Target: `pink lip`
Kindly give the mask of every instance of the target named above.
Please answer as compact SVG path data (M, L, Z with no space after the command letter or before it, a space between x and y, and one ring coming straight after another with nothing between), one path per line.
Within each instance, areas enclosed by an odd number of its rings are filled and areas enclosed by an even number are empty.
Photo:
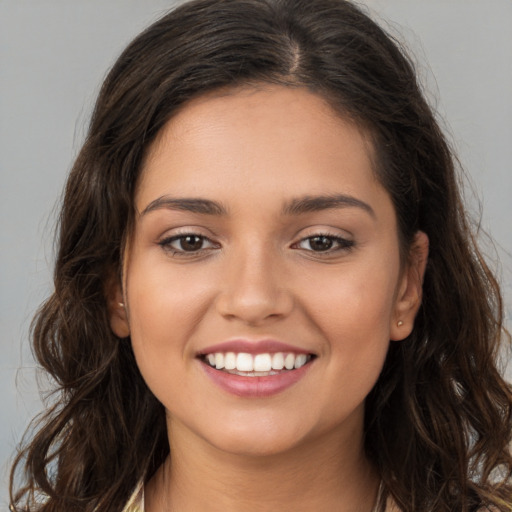
M269 339L254 341L240 339L236 340L233 340L213 345L201 350L197 355L200 356L205 355L210 353L221 352L225 353L228 352L256 354L259 353L272 353L281 352L299 354L307 354L311 353L310 351L274 340Z
M283 371L276 375L260 377L249 377L230 374L213 368L203 361L200 362L202 368L210 379L221 388L231 394L241 397L269 397L277 394L287 389L304 377L315 360L313 360L300 368L295 370Z

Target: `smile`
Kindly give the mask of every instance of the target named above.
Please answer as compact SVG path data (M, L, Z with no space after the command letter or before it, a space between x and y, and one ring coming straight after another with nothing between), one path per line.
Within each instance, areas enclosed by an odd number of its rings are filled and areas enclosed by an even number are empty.
M280 393L293 386L304 378L317 358L317 355L301 348L274 340L269 339L256 341L244 340L233 340L211 346L203 350L196 355L202 369L210 380L223 391L241 398L266 398Z
M288 352L265 353L253 354L242 352L237 353L233 352L216 352L206 354L202 356L202 360L211 367L231 374L249 377L259 377L277 375L284 371L296 370L304 366L312 359L313 355L304 353L299 354Z

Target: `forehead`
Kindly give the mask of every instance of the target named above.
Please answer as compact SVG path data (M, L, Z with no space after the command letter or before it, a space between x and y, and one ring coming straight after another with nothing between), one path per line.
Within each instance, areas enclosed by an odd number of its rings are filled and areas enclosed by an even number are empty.
M137 189L136 202L138 210L157 195L161 187L170 188L165 193L201 195L211 186L219 185L225 194L232 193L240 196L248 189L255 191L261 189L277 191L285 184L290 194L297 193L323 194L340 186L351 193L358 189L379 187L372 166L373 153L370 138L359 126L335 112L323 98L304 89L279 86L262 86L257 88L240 88L211 93L189 102L165 125L148 151Z

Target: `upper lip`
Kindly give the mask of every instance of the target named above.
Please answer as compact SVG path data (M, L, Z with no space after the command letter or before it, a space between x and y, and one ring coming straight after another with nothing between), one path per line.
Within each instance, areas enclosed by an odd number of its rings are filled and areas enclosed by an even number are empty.
M301 354L313 354L309 350L271 339L266 339L254 341L245 339L237 339L223 342L213 345L200 350L197 355L202 356L212 353L228 353L226 352L243 353L255 354L264 353L275 353L279 352Z

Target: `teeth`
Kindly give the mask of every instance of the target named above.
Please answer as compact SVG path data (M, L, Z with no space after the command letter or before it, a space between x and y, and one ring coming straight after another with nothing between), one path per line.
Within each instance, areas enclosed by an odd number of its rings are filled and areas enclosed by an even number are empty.
M232 352L224 353L210 353L203 357L209 365L219 370L223 369L241 372L265 373L272 372L272 370L291 370L300 368L311 360L311 356L304 354L284 353L280 352L272 354L268 353L263 353L254 355L247 353L239 353L237 354Z
M252 355L247 353L240 353L237 355L236 362L236 369L239 371L246 371L248 372L253 371L254 367L254 363Z
M275 353L272 358L272 368L275 370L282 370L284 367L284 357L283 353Z
M287 354L284 360L284 365L287 370L290 370L294 368L295 364L295 358L294 354L290 353L288 354Z
M307 356L304 354L299 354L295 359L294 363L294 367L295 369L299 368L305 364L307 360Z
M226 354L224 360L224 367L229 370L232 370L236 368L236 357L235 353L231 352L227 353Z
M224 354L222 353L215 353L215 365L217 369L221 369L224 368Z
M268 354L257 354L254 358L254 370L256 371L267 372L271 370L272 368L272 357Z

